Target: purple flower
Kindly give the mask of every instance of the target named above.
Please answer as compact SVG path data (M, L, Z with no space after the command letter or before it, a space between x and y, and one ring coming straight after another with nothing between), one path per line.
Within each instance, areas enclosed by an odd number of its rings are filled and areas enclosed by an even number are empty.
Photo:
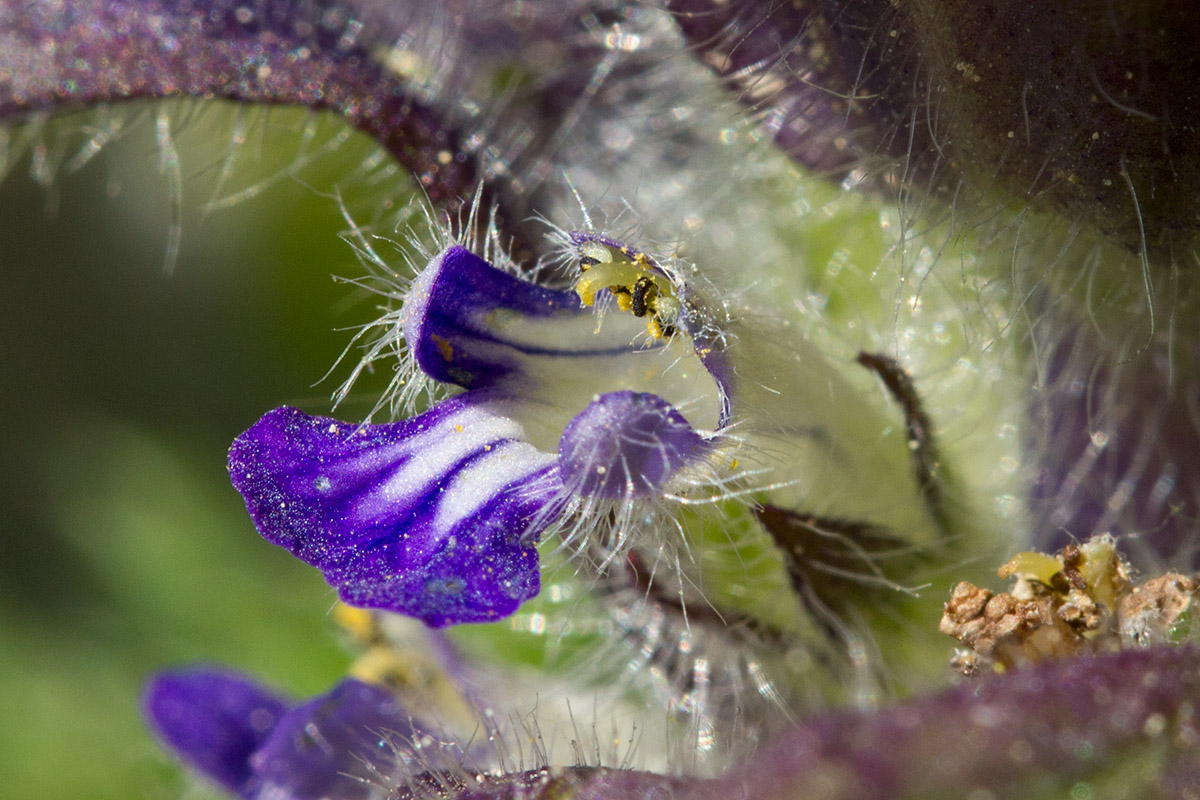
M576 292L547 289L503 272L455 244L435 255L410 285L399 313L409 359L425 379L466 389L408 420L377 425L341 423L285 408L271 412L237 439L230 451L230 473L262 535L321 569L345 602L412 615L433 626L492 620L509 614L539 590L537 543L552 528L570 541L588 535L616 506L628 525L638 501L682 490L707 468L718 441L723 393L681 336L647 340L640 321L617 313L595 316L582 306Z
M161 738L175 751L183 754L192 767L229 791L251 797L258 784L249 758L268 737L287 711L288 705L284 699L244 678L223 672L204 670L185 673L165 674L158 677L148 686L143 704L146 717Z
M344 680L325 694L297 705L237 674L220 670L199 668L159 674L148 684L143 703L145 715L154 731L168 747L200 774L245 800L314 800L331 797L347 800L380 794L381 782L403 773L405 763L413 763L412 751L427 734L385 689L353 679Z
M392 353L399 363L391 406L405 414L405 399L415 394L444 395L447 385L466 390L401 423L352 425L279 408L239 437L230 451L230 472L262 536L321 569L345 602L412 615L433 626L493 620L510 614L539 590L538 543L548 537L601 576L636 548L641 562L674 564L685 572L701 543L689 526L757 528L744 520L758 503L798 516L812 499L845 498L845 507L879 515L878 501L854 489L868 469L896 474L897 500L916 507L916 523L930 529L940 509L920 477L912 481L910 444L898 436L878 437L864 423L880 414L801 337L766 331L684 280L686 264L656 258L601 234L560 231L561 260L575 281L574 291L546 288L492 265L444 233L439 253L425 252L412 280L398 280L387 264L376 264L387 297L399 305L367 329L380 331L364 360ZM697 567L686 577L717 602L723 587L703 578ZM800 614L794 596L783 603L783 618ZM774 536L771 516L757 519Z

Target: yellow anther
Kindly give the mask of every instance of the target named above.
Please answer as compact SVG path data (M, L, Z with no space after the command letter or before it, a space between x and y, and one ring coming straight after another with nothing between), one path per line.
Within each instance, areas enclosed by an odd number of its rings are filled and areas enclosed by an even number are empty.
M585 306L590 307L594 305L595 299L595 295L599 288L604 288L599 285L599 281L592 280L591 278L581 278L575 285L575 291L581 302Z
M372 613L368 610L354 607L339 602L333 609L333 617L340 626L361 642L368 644L377 641L381 638L381 633Z
M594 306L596 293L606 288L613 296L619 309L639 317L648 317L647 330L652 339L664 338L673 326L682 308L669 279L656 268L653 261L645 253L637 253L625 246L618 247L595 242L590 242L580 248L580 274L574 288L583 306Z
M408 686L416 682L413 668L385 646L377 646L369 649L357 658L349 667L348 674L352 677L365 682L388 687Z

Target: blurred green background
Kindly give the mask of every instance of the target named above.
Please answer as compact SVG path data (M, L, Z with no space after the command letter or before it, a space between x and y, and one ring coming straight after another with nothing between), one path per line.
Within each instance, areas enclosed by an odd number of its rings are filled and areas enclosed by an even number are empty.
M347 227L332 192L340 192L354 218L366 220L407 191L404 181L365 137L350 136L338 121L287 108L247 112L211 103L125 107L11 132L0 196L0 305L2 384L0 514L0 773L4 798L197 798L211 795L177 772L150 739L137 712L141 685L155 669L200 661L231 664L298 695L319 692L338 678L347 663L328 613L335 598L316 572L257 537L225 473L225 452L232 439L264 412L283 403L328 413L330 394L347 370L320 381L352 335L337 329L370 319L374 305L364 293L332 282L330 275L359 276L364 271L337 233ZM182 205L172 200L172 164L163 167L158 117L164 109L177 151ZM125 124L120 137L79 169L71 160L116 120ZM182 222L179 255L171 275L164 272L173 218ZM30 176L42 159L57 175L46 188ZM247 198L212 209L210 202L245 190ZM352 402L342 413L364 415Z

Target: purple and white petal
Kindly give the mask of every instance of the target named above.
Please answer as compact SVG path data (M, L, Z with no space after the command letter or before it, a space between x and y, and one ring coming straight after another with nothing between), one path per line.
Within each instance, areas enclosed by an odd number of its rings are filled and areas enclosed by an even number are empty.
M529 524L559 492L554 457L525 442L523 430L483 393L470 392L445 401L422 415L396 423L357 426L283 407L268 414L233 442L229 460L230 473L261 535L321 570L345 602L359 606L383 608L421 619L432 626L493 620L509 614L540 589L536 545L540 533Z
M434 380L473 389L497 384L519 368L523 358L547 353L572 354L598 347L593 333L595 325L572 292L554 290L521 280L497 268L462 246L454 245L437 254L419 274L404 302L402 331L422 372ZM558 335L551 340L537 335L546 321ZM623 351L631 349L627 341L614 341L612 346Z
M492 620L508 615L539 590L537 543L544 531L566 523L586 531L596 520L581 520L580 498L629 500L654 495L687 465L709 460L714 435L700 432L719 425L725 394L682 336L647 341L643 322L620 313L598 315L581 307L578 295L522 281L456 244L434 256L412 283L398 316L415 366L436 381L468 389L414 418L384 425L352 425L283 408L268 414L233 443L229 471L261 535L318 568L347 604L397 611L435 626Z
M415 281L404 304L404 335L420 369L432 379L470 388L486 388L515 401L507 411L522 423L529 440L542 450L553 452L567 423L597 396L618 389L663 396L698 429L715 430L721 425L723 392L687 341L679 339L647 341L644 322L622 312L600 313L582 307L574 292L549 289L522 280L496 268L464 248L454 245L436 256Z

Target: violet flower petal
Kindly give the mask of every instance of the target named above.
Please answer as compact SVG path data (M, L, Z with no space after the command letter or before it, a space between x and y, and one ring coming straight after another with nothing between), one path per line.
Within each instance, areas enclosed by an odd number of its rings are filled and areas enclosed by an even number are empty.
M559 445L559 467L563 482L581 493L611 498L648 495L665 485L671 477L687 464L703 458L708 447L707 441L692 428L677 410L657 395L623 391L606 394L596 399L568 424Z
M378 789L379 773L387 774L408 742L422 733L410 716L386 689L349 678L341 682L329 692L294 708L285 714L251 757L250 764L261 787L259 799L285 797L289 800L319 800L336 796L339 800L362 800Z
M461 246L452 246L436 256L418 277L405 303L403 334L423 374L437 381L474 389L498 385L515 372L521 373L521 363L529 358L627 353L637 349L623 332L605 338L609 345L597 347L594 321L573 292L550 289L509 275ZM558 331L556 338L545 336L547 330ZM553 327L532 326L548 322ZM514 376L518 382L526 377L522 374ZM563 337L572 328L575 336Z
M392 424L358 426L282 408L268 414L235 441L229 455L230 474L262 536L320 569L346 602L360 606L385 608L417 617L432 626L492 620L508 614L539 590L536 531L528 531L530 520L558 490L551 457L520 440L520 427L495 411L484 395L469 393L445 401L423 415Z
M451 246L434 258L415 280L400 311L404 339L420 371L433 380L472 389L488 388L493 396L514 399L508 411L519 419L538 448L552 453L567 423L597 396L618 389L657 394L686 413L696 427L714 430L722 423L723 388L707 367L714 357L695 369L672 368L677 361L694 357L694 351L682 341L647 340L644 323L634 316L617 312L601 314L582 306L575 292L549 289L503 272L461 246Z
M379 775L392 774L412 743L425 734L422 728L386 689L353 679L344 680L325 694L295 706L237 673L202 668L157 675L148 685L144 706L149 722L165 743L195 770L245 800L318 800L335 797L341 800L361 800L378 788Z
M281 697L236 673L205 669L158 674L148 685L143 700L143 713L157 735L190 766L231 792L243 797L253 796L260 784L249 762L251 755L266 739L287 710L287 704Z

